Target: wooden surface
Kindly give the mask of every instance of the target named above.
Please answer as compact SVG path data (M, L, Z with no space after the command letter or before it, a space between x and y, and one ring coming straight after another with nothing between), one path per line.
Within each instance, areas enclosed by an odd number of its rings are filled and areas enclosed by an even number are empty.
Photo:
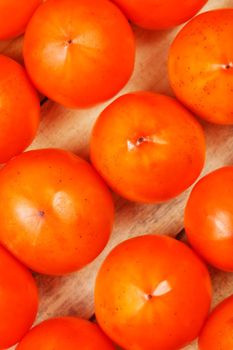
M110 242L102 254L91 264L79 272L68 276L57 278L42 276L36 276L40 290L40 309L37 322L52 316L75 315L89 318L94 314L93 299L93 289L96 273L105 256L115 245L129 237L150 233L165 234L174 236L183 229L183 211L189 191L188 191L176 199L161 205L140 205L128 202L115 195L116 213L115 225ZM91 128L98 115L107 103L88 110L69 110L51 101L46 100L42 106L42 119L39 134L30 148L58 147L70 150L83 157L88 158L89 151L88 146ZM134 28L137 42L137 54L135 71L131 80L121 94L129 91L148 90L162 93L171 94L167 77L167 68L166 64L169 45L179 29L157 32L146 31L138 28ZM206 131L207 143L207 161L203 174L226 164L233 164L233 127L221 127L202 123ZM212 271L214 290L214 304L233 293L233 274ZM22 62L22 54L21 50L23 37L7 42L0 42L0 51ZM233 0L210 0L204 10L222 7L233 7ZM192 350L197 349L196 344L186 347L186 350Z

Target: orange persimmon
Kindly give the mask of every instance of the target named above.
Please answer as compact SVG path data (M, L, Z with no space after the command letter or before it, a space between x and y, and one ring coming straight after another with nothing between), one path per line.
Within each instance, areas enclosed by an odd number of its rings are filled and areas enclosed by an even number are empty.
M92 167L85 161L69 152L56 149L45 149L27 152L11 160L0 172L0 240L16 257L33 270L47 274L62 274L71 272L79 269L90 262L102 251L108 240L112 228L114 212L112 197L107 187Z
M0 40L4 40L13 38L18 36L24 32L27 24L36 9L40 4L43 0L0 0Z
M203 167L205 158L205 141L202 128L192 115L176 100L167 96L146 92L132 93L120 97L107 107L101 114L94 127L91 140L91 159L97 170L112 189L127 199L140 202L161 202L173 198L189 187L199 175Z
M220 303L213 311L209 317L200 335L199 340L199 350L232 350L233 348L233 295Z
M14 156L15 156L24 151L27 146L31 143L36 134L40 118L40 105L38 96L36 91L29 80L27 75L23 67L12 59L3 55L0 55L0 133L0 164L4 163Z
M191 20L180 32L171 46L169 58L169 73L171 85L177 98L194 113L207 121L219 124L233 124L233 43L232 39L233 35L233 9L221 9L204 13Z
M185 229L189 240L194 249L209 263L222 270L233 271L233 185L233 167L225 167L208 174L197 183L191 193L186 206L185 213Z
M36 87L45 95L57 102L69 107L86 107L106 100L114 96L126 83L130 77L134 67L135 47L135 40L129 23L117 6L107 0L50 0L41 5L32 18L27 28L24 44L24 53L25 63L29 74Z
M91 350L113 350L115 349L112 343L97 325L86 320L72 317L62 317L45 321L32 329L23 339L17 347L17 350L67 350L82 350L86 349Z
M95 291L95 307L97 319L101 327L110 338L125 349L150 350L160 349L167 350L179 349L197 337L208 314L211 301L211 283L208 271L204 264L193 251L182 243L170 237L153 235L148 235L127 240L112 250L104 262L97 276Z
M32 325L35 319L38 307L38 293L36 284L30 272L8 252L0 245L0 348L5 349L10 347L17 343L26 333Z
M208 0L193 0L183 1L177 2L177 0L111 0L117 4L131 21L138 25L147 29L161 29L170 28L185 22L194 16L205 4Z

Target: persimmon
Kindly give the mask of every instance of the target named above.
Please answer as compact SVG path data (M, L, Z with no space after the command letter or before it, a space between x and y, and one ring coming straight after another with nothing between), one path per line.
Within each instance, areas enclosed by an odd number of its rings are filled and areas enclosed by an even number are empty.
M211 283L208 271L204 264L192 250L182 243L170 237L154 235L147 235L125 241L112 250L104 262L97 276L95 291L95 309L98 322L107 335L124 349L151 350L159 349L170 350L178 349L190 342L198 335L208 314L211 300Z
M200 335L199 340L199 350L233 350L233 335L232 337L233 331L233 295L220 303L214 310L211 314L206 323Z
M25 36L24 47L24 53L25 63L30 76L36 87L45 95L57 102L69 107L85 107L99 103L113 97L126 83L130 77L134 67L135 47L135 40L131 28L123 14L114 4L107 0L50 0L39 7L29 23Z
M71 317L62 317L45 321L32 329L23 339L17 347L17 350L55 350L74 350L81 349L96 350L113 350L115 349L112 343L97 325L88 321L82 319Z
M36 91L29 80L24 68L19 64L13 60L3 55L0 55L0 99L1 103L0 108L0 163L4 163L14 156L24 151L24 150L32 141L36 134L40 118L40 105L38 96Z
M194 16L205 4L208 0L197 0L181 1L178 5L176 0L111 0L118 5L130 20L138 25L147 29L156 29L158 30L163 29L170 28L185 22Z
M18 36L24 32L27 24L36 9L40 4L43 0L0 0L0 40L11 39Z
M204 13L191 20L180 32L175 39L171 47L169 57L169 73L171 85L177 98L194 113L207 121L219 124L233 124L233 45L232 41L233 31L233 9L222 9Z
M198 182L191 193L186 206L185 213L185 229L189 240L192 245L203 258L209 263L222 270L233 271L233 189L232 185L233 181L233 167L223 167L207 175Z
M5 349L10 347L17 343L26 333L32 325L35 319L38 307L38 293L36 284L30 272L8 252L0 245L0 322L0 348Z
M186 189L194 182L201 172L205 158L205 141L203 131L200 125L186 109L174 99L167 96L145 92L127 94L118 98L101 113L94 127L91 140L91 160L97 170L112 189L127 199L140 202L160 202L165 201L176 196Z
M56 149L45 149L27 152L11 160L0 172L0 240L16 257L33 270L47 274L55 275L68 273L79 269L91 261L102 251L108 240L112 228L114 212L112 197L108 189L102 180L94 170L87 162L69 152Z

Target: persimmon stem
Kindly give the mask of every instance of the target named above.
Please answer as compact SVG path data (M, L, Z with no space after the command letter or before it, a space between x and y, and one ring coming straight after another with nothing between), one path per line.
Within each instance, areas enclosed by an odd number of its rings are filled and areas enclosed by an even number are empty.
M138 146L144 142L147 142L148 140L148 138L141 136L143 137L139 137L136 142L136 146Z
M225 69L228 70L232 68L233 68L233 62L231 62L227 64L224 66Z
M45 216L45 212L43 210L39 210L39 215L40 217L44 217Z

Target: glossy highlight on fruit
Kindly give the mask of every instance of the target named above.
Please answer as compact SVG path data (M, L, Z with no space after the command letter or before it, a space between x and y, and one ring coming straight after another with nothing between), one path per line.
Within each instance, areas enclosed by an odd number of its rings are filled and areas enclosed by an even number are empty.
M90 164L69 152L57 149L44 149L27 152L13 159L0 171L0 242L10 250L12 254L33 270L46 274L57 275L71 272L81 268L96 258L105 246L111 233L114 215L113 201L109 190Z
M137 202L154 203L166 201L178 195L190 186L198 177L203 167L205 159L205 140L202 128L192 115L176 100L168 96L145 92L140 92L123 95L110 104L100 115L93 129L91 140L91 159L94 166L112 189L123 197Z
M109 99L122 89L129 79L133 70L135 55L135 39L131 28L127 20L117 6L107 0L49 0L39 7L29 24L25 35L24 48L24 57L27 70L35 86L46 96L63 105L74 108L91 106Z
M233 348L233 336L232 338L233 330L233 295L219 304L214 310L211 314L200 335L199 340L199 350L232 350Z
M40 102L36 91L29 79L24 68L19 64L10 58L0 54L0 164L8 161L8 160L24 151L30 144L35 136L37 131L40 119Z
M95 309L98 322L104 331L112 340L125 349L151 350L156 349L171 350L180 349L197 337L208 314L211 301L211 283L209 274L206 267L194 252L182 243L167 236L147 235L128 240L115 247L105 260L97 276L95 290Z
M173 27L185 22L194 16L205 4L208 0L196 0L180 1L178 4L177 0L113 0L113 2L117 4L131 21L140 26L147 29L157 30L169 28Z
M112 343L97 325L88 321L82 319L71 317L62 317L45 321L32 329L23 339L17 347L17 350L64 350L76 350L80 349L97 350L113 350L115 349Z
M178 34L171 47L169 57L169 72L170 82L175 94L180 101L194 113L198 116L210 122L221 124L233 124L233 44L232 40L233 32L233 8L210 11L202 14L189 22Z
M0 0L0 40L11 39L18 36L24 32L28 22L36 9L41 4L42 0Z
M220 269L233 272L233 185L233 167L225 167L216 170L208 174L197 183L192 191L186 206L185 213L185 229L189 240L194 249L210 264Z
M24 335L28 332L34 321L37 313L38 305L38 293L36 284L30 272L8 252L0 245L0 348L3 349L9 348L21 340Z

